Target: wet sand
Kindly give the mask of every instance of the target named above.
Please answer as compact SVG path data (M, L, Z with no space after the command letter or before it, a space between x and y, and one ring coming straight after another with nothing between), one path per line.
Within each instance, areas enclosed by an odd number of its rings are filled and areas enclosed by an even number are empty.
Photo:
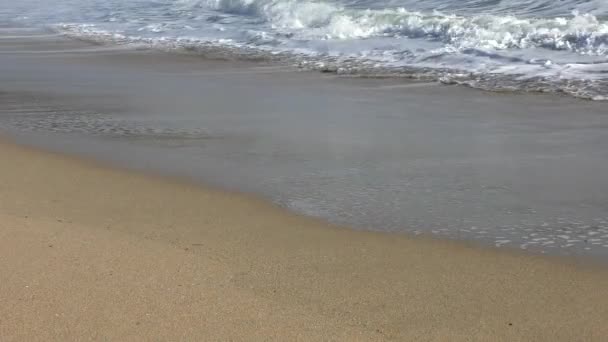
M447 242L344 229L289 213L248 196L197 187L186 183L107 168L95 164L1 142L0 153L4 161L0 170L0 302L0 335L3 341L34 340L294 340L383 340L516 341L601 341L608 333L608 273L606 268L564 260L517 254Z
M144 171L186 178L205 184L259 195L291 210L360 229L432 235L542 253L587 256L608 260L608 117L605 104L550 95L485 93L461 87L391 79L350 79L327 74L300 72L274 64L213 60L194 55L128 49L123 46L95 45L33 30L2 31L0 43L0 129L20 142L62 152L98 159Z
M165 173L200 181L194 174L205 168L204 179L224 180L213 184L224 188L240 179L236 190L256 190L240 187L241 183L257 185L255 177L269 171L261 164L278 165L274 171L281 175L314 162L321 151L336 153L321 161L346 161L353 151L392 146L396 149L374 155L387 156L409 144L359 145L351 142L371 141L372 132L365 134L355 125L341 129L330 116L316 125L305 126L310 117L280 121L284 131L270 124L286 114L291 105L315 98L328 100L314 105L343 114L359 107L361 96L369 91L383 99L377 80L363 81L354 85L330 78L320 83L318 75L286 73L273 67L204 62L187 55L167 57L100 46L92 54L79 43L56 38L58 45L34 43L19 34L0 40L2 127L11 138L0 141L0 303L0 340L26 340L450 340L601 341L608 333L608 269L585 260L541 257L461 243L353 230L297 215L240 192L221 191L185 181L151 175ZM586 168L578 188L587 189L601 174L602 133L601 105L547 98L531 108L563 108L555 114L562 126L569 109L583 110L580 130L565 129L566 137L592 137L598 169ZM430 94L473 94L421 83L381 83L401 96L425 99L424 105L433 104ZM233 131L188 129L201 123L178 114L202 108L214 113L208 127L235 127ZM280 186L319 184L345 198L340 189L348 184L303 177L304 183L279 178ZM469 97L464 106L504 108L511 98ZM250 102L223 93L228 85L254 100L289 89L282 101ZM249 131L252 122L267 127L256 134L271 136L281 133L294 138L289 144L263 139ZM438 152L442 146L407 149L408 155L424 166L435 159L419 158L424 152ZM413 102L413 107L436 119L431 126L450 127L438 113ZM83 159L17 145L12 141L88 157ZM599 182L590 207L601 210L603 199ZM174 128L159 120L169 112L181 124ZM99 159L146 172L129 171L92 161ZM311 134L321 142L311 149L300 143ZM539 118L533 131L552 142ZM402 103L389 102L376 108L386 114ZM543 187L572 172L560 168ZM543 158L556 161L562 154L551 149ZM323 95L328 90L343 100L336 104ZM466 107L456 111L469 124ZM271 164L277 160L297 162L293 165ZM332 131L318 133L315 129L327 125ZM548 194L563 194L565 187ZM528 180L541 180L542 173ZM292 127L302 127L300 136ZM150 80L162 80L162 87ZM391 230L379 224L375 229Z

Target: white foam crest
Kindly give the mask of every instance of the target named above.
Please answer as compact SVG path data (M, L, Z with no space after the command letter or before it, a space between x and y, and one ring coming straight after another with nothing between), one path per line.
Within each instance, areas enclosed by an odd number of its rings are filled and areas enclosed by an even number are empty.
M539 47L560 50L566 50L586 54L604 55L608 53L608 23L599 21L594 15L574 13L571 18L527 19L522 19L512 16L500 16L488 15L465 17L436 13L431 15L400 9L396 10L372 11L340 15L330 22L330 31L340 38L360 38L373 35L402 36L417 38L423 37L441 40L459 49L474 48L482 48L500 50L506 49ZM343 25L346 21L350 25Z
M430 15L403 9L395 10L338 12L331 17L326 28L326 37L335 39L364 38L375 36L403 36L413 38L426 38L440 40L458 49L478 48L500 50L517 48L521 49L538 47L556 50L565 50L583 54L598 55L608 55L608 23L599 21L594 15L574 13L571 18L523 19L512 16L497 16L489 15L466 17L436 13Z
M608 22L598 20L596 16L574 12L571 17L543 18L520 18L513 16L484 15L466 16L446 15L438 12L426 13L408 10L404 8L379 10L347 9L327 2L284 0L180 0L181 6L202 7L227 13L259 17L271 25L273 29L294 35L295 39L349 39L366 38L375 36L425 38L443 41L458 49L473 48L504 49L542 47L557 50L567 50L583 54L604 55L608 54Z

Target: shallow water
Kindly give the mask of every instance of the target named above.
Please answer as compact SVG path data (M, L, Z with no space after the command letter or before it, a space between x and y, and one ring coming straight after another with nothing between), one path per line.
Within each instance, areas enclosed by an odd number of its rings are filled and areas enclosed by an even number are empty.
M81 39L119 44L142 45L164 49L187 49L205 55L220 54L228 58L263 59L307 68L329 70L348 75L378 75L431 80L449 84L461 84L488 90L560 92L587 99L606 100L608 95L608 3L603 0L432 0L427 1L403 0L143 0L24 0L18 1L0 0L0 22L48 28Z
M61 151L102 159L138 169L180 176L225 188L260 194L291 210L359 228L399 232L424 233L546 253L608 256L608 114L603 103L548 95L522 95L487 93L456 87L439 86L434 83L378 79L355 80L277 68L273 64L210 62L193 56L117 50L110 46L90 46L53 37L25 39L33 33L23 29L0 41L0 128L20 141Z

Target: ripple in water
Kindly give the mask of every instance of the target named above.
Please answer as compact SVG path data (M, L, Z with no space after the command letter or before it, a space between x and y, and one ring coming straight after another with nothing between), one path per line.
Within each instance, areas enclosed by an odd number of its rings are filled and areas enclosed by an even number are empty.
M202 143L206 140L220 138L201 128L172 127L171 122L163 120L154 121L149 119L144 122L123 118L118 115L87 110L73 109L51 105L39 100L23 103L23 93L16 96L8 94L0 94L0 101L7 106L0 110L0 121L3 126L27 132L34 132L39 131L43 132L77 134L110 138L136 140L158 145L174 146L176 147Z

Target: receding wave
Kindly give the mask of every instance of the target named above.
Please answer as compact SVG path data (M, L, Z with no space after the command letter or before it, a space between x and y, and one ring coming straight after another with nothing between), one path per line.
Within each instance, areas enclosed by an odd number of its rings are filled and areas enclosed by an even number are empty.
M608 99L608 4L602 0L566 0L557 2L549 0L332 0L83 0L76 3L69 0L51 0L45 7L33 0L23 0L18 8L29 17L23 17L0 7L0 16L16 17L18 21L49 26L75 38L119 44L143 45L152 48L187 50L214 57L260 59L353 76L411 77L500 91L522 91L561 92L588 99L603 100Z

